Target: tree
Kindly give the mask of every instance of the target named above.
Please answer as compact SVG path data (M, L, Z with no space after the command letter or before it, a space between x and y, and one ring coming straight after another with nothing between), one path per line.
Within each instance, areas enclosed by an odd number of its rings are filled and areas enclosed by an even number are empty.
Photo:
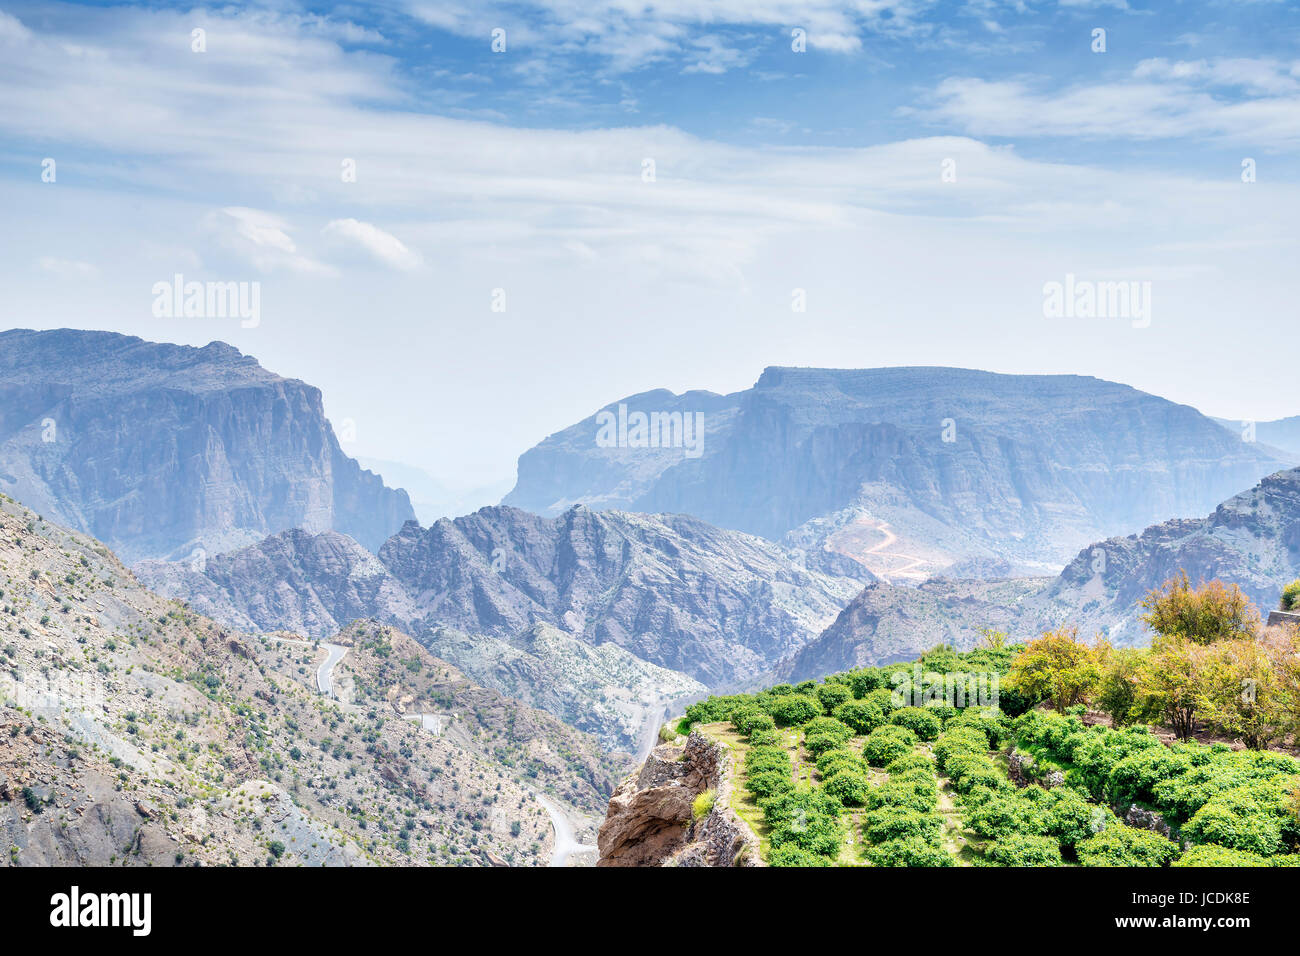
M1200 683L1197 705L1203 719L1224 733L1238 737L1252 750L1263 749L1296 726L1296 701L1292 684L1287 678L1287 671L1294 666L1294 653L1287 653L1277 646L1254 640L1234 640L1220 642L1206 649L1200 662Z
M1115 726L1123 726L1135 720L1140 694L1143 666L1146 656L1144 651L1132 648L1114 649L1107 643L1099 642L1098 651L1100 678L1095 699L1096 706L1110 716Z
M1217 579L1193 588L1186 573L1182 571L1179 576L1168 581L1161 588L1152 590L1140 604L1147 612L1140 617L1154 633L1160 636L1183 639L1195 644L1206 645L1222 640L1253 638L1259 630L1260 620L1258 612L1236 584L1228 585Z
M1282 590L1280 604L1280 609L1284 611L1294 611L1300 603L1300 578L1289 584Z
M1062 712L1069 707L1085 701L1097 686L1100 676L1094 652L1088 645L1078 640L1076 628L1063 627L1056 630L1044 632L1042 636L1028 643L1013 661L1007 679L1008 683L1028 696L1051 699L1055 709Z
M1158 716L1172 728L1180 739L1187 740L1194 730L1198 703L1201 697L1202 685L1199 669L1205 648L1178 637L1157 637L1153 642L1152 652L1147 659L1140 678L1137 711L1142 717Z

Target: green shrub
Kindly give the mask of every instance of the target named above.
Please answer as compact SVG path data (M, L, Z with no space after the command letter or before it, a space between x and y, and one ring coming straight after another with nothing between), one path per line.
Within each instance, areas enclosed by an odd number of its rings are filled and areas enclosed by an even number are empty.
M870 785L862 772L848 768L842 768L824 780L822 787L824 791L835 797L845 806L860 806L864 804L871 789Z
M1044 808L1024 797L1020 791L996 794L977 804L968 804L964 817L967 826L984 836L1001 839L1020 833L1041 834L1045 829L1047 818Z
M1280 609L1284 611L1295 611L1300 603L1300 578L1285 586L1282 590L1280 604Z
M886 772L892 777L916 770L921 770L933 776L935 769L935 762L923 753L917 752L911 752L890 762L885 768Z
M980 729L969 727L959 727L942 734L935 743L933 750L937 766L941 772L946 772L948 760L955 755L962 754L985 756L988 750L987 737Z
M878 843L893 839L912 837L921 837L931 841L937 840L943 825L943 818L937 814L920 812L908 808L887 806L866 812L863 816L863 834L869 842Z
M1258 855L1215 845L1194 846L1170 865L1174 867L1265 867L1270 865L1270 861Z
M714 789L710 788L697 795L693 801L692 806L692 819L697 821L709 815L712 811L716 801L716 793Z
M904 707L893 712L888 719L891 724L905 727L913 732L920 741L933 741L938 737L942 727L940 719L934 712L918 707Z
M871 766L882 767L910 752L917 743L916 736L910 729L896 725L884 725L874 730L867 736L863 751L864 757Z
M849 672L847 678L854 698L863 700L870 692L882 687L882 676L877 668L865 668Z
M1014 833L998 839L986 852L986 858L1001 866L1035 866L1039 867L1060 866L1062 862L1059 844L1053 838L1025 833Z
M833 716L851 728L857 735L865 735L885 723L885 717L880 708L872 701L855 700L843 703L835 708Z
M860 772L865 768L861 756L852 751L844 749L833 749L820 754L817 758L816 765L818 774L824 779L845 768L856 770Z
M755 728L749 735L748 740L751 745L760 746L774 746L782 743L782 733L776 729Z
M802 725L824 713L819 700L810 696L798 694L790 694L778 698L772 705L771 713L777 725L785 727Z
M1056 838L1062 846L1071 847L1101 832L1107 827L1118 822L1112 811L1108 808L1089 803L1081 793L1069 787L1057 787L1049 791L1046 807L1045 833Z
M1080 863L1086 866L1101 867L1152 867L1165 866L1179 854L1177 845L1154 832L1133 828L1121 823L1117 823L1098 834L1078 843L1076 847Z
M1216 844L1233 849L1265 856L1273 855L1282 848L1282 826L1286 805L1268 805L1267 784L1263 787L1246 785L1216 794L1201 807L1183 827L1183 835L1195 842Z
M825 856L811 852L791 843L788 843L770 850L767 861L771 867L826 867L831 865L831 861Z
M941 847L921 837L893 839L868 847L864 853L873 866L882 867L943 867L956 865L951 855Z
M832 715L836 708L852 699L853 693L850 687L841 683L826 683L816 688L815 695L822 705L825 715Z
M795 786L787 769L786 771L774 770L764 770L747 776L745 787L759 800L767 799L775 795L793 790Z

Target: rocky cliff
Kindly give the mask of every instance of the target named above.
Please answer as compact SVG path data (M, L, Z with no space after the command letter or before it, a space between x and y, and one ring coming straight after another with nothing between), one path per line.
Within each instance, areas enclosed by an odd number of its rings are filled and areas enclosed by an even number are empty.
M201 348L161 344L107 332L11 330L0 334L0 489L64 525L100 538L130 563L145 558L196 559L242 546L284 529L339 530L374 550L413 514L405 492L391 489L344 454L324 413L319 389L275 375L229 345L217 342Z
M871 568L882 550L900 551L934 572L965 558L1013 560L1018 566L1060 566L1088 542L1175 516L1202 514L1225 497L1291 462L1278 450L1246 442L1193 409L1114 383L1080 376L1017 376L948 368L894 368L863 370L768 368L751 390L733 395L646 393L607 407L665 414L698 412L704 423L704 439L694 458L679 447L640 447L631 428L627 442L597 444L600 423L595 416L550 437L520 458L518 485L504 501L551 515L574 501L647 512L678 512L773 539L847 509L889 526L888 534L856 537L856 552Z
M696 730L680 745L667 743L654 749L637 773L622 784L610 800L606 818L598 833L599 866L762 866L758 839L749 827L730 809L732 756L726 747ZM697 808L697 797L705 804Z

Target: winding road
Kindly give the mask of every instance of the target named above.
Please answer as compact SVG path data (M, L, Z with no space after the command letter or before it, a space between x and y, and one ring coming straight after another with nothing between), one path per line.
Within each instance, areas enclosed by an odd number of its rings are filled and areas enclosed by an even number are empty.
M325 643L321 646L327 649L327 656L318 669L317 674L317 682L320 693L326 696L333 697L332 686L332 674L334 667L342 660L348 649L340 645Z
M318 690L322 695L333 697L332 686L332 673L336 665L340 662L347 652L348 648L340 645L322 642L319 646L327 650L326 658L317 669L317 684ZM274 641L309 647L315 646L310 641L281 638L268 638Z
M550 867L567 867L568 858L574 853L597 850L595 846L578 843L571 822L560 807L547 797L534 791L530 791L547 812L551 819L555 837L555 842Z

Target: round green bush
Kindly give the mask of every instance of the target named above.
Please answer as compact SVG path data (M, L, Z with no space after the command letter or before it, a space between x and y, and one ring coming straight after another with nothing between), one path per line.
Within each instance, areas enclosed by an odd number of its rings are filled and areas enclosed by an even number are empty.
M1045 815L1039 807L1018 792L1012 792L994 795L977 806L968 808L964 817L967 826L982 835L1000 840L1018 834L1041 834L1045 826ZM1057 846L1057 841L1052 838L1053 847Z
M842 768L823 781L822 789L836 798L845 806L860 806L865 803L871 788L864 774L850 768Z
M888 719L891 724L905 727L910 730L922 741L933 741L938 737L942 727L942 723L939 717L933 712L924 708L916 707L904 707L893 712Z
M845 749L833 749L818 755L816 764L818 773L823 779L832 775L840 769L848 768L861 772L864 766L861 756L855 752Z
M780 744L782 740L782 733L776 729L755 728L749 735L749 744L757 746L774 746Z
M1044 832L1056 838L1061 845L1071 847L1101 832L1107 827L1117 822L1117 818L1109 808L1089 803L1081 793L1069 787L1056 787L1050 791L1046 806L1046 823Z
M1202 845L1193 847L1172 863L1171 867L1270 867L1270 860L1255 854L1214 845Z
M1178 856L1178 846L1160 835L1151 831L1133 828L1118 822L1100 833L1078 843L1076 849L1081 865L1097 867L1157 867L1166 865Z
M833 716L851 728L857 735L865 735L885 723L884 713L873 701L853 700L841 704L835 708Z
M794 784L790 777L789 771L771 770L766 770L746 776L746 787L760 801L794 789Z
M893 839L866 848L866 857L873 866L882 867L943 867L956 865L951 855L941 847L921 837Z
M884 725L874 730L867 736L863 750L864 757L872 767L882 767L907 754L914 748L917 742L915 734L908 728L896 725Z
M942 817L933 813L924 813L908 808L892 806L887 806L866 812L863 816L863 834L869 842L880 843L886 840L916 836L932 840L937 838L942 829L943 821Z
M841 683L826 683L816 688L815 695L822 705L825 715L832 715L836 708L852 699L853 693L850 687Z
M980 729L969 727L961 727L944 732L935 743L933 749L937 766L941 772L947 772L947 763L950 758L962 754L986 755L988 750L987 737Z
M915 751L904 755L890 762L884 769L892 777L916 770L921 770L933 777L936 767L934 761L924 753Z
M776 699L772 705L771 713L777 725L785 727L802 725L823 714L822 706L818 700L810 696L798 694L788 694Z
M998 839L986 852L986 858L1001 866L1032 866L1041 867L1060 866L1062 862L1059 843L1053 838L1026 833L1013 833Z
M826 867L832 864L826 856L811 852L793 844L788 843L770 850L767 860L769 867Z

